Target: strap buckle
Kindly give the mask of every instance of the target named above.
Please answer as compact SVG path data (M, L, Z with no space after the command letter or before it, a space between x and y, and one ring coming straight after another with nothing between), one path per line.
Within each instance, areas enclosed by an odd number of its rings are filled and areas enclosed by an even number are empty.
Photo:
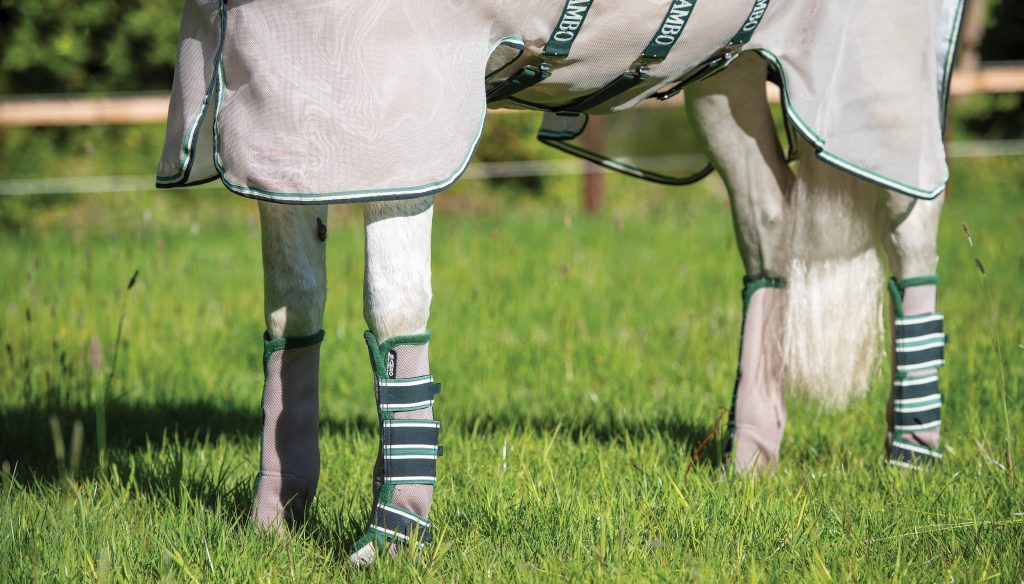
M552 56L545 56L541 62L537 66L531 65L527 66L526 68L536 71L542 78L546 78L550 76L552 71L552 65L548 62L551 60L560 60L564 57Z
M630 66L627 71L627 74L632 74L636 76L640 79L647 79L650 75L650 67L663 61L664 59L647 57L642 55L635 60Z
M741 46L730 43L710 57L690 74L681 79L669 89L656 93L650 96L660 101L665 101L681 93L687 85L706 79L717 73L730 64L740 54L736 49Z

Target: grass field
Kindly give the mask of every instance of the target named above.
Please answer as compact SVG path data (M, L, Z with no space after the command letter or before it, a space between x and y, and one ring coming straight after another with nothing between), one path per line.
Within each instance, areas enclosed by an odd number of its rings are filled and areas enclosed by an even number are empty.
M434 520L436 541L419 560L405 556L356 572L345 560L368 514L376 436L371 374L361 336L362 223L356 207L332 210L329 244L329 294L322 369L322 478L314 521L284 540L254 534L245 519L259 450L262 300L256 204L224 193L105 195L36 211L32 220L0 233L0 454L5 466L0 491L0 581L137 580L206 581L445 580L897 581L1018 582L1024 577L1024 505L1021 386L1024 375L1024 215L1019 158L958 163L941 234L940 301L951 339L941 380L945 395L942 466L910 473L883 465L886 381L880 370L867 397L834 414L792 398L781 467L775 475L745 480L724 469L719 432L690 469L690 454L730 402L740 321L740 268L726 202L713 182L687 190L664 190L612 178L608 212L596 218L577 214L572 198L510 200L473 193L482 183L464 184L441 201L434 229L433 373L445 385L435 411L444 424ZM969 247L960 222L969 224L975 248ZM114 347L123 306L123 342ZM64 444L66 460L59 464L54 446ZM58 422L63 438L54 440L50 420ZM1001 395L1004 386L1013 460Z

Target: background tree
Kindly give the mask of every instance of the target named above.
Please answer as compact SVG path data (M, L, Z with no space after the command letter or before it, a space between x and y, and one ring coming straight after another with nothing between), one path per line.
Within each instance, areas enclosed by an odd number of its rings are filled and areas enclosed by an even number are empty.
M161 0L30 0L0 0L0 94L17 94L165 90L169 87L176 57L181 1Z

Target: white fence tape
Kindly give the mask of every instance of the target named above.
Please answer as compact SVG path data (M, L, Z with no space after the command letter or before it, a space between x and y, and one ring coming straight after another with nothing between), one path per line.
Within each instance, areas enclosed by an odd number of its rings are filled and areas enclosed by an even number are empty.
M0 196L14 196L141 192L155 189L153 175L55 177L0 180ZM603 168L580 160L563 159L472 163L463 176L464 180L482 180L544 176L570 176L606 172ZM953 159L1016 156L1024 156L1024 138L1014 140L958 141L947 144L948 157ZM189 188L222 188L219 180Z

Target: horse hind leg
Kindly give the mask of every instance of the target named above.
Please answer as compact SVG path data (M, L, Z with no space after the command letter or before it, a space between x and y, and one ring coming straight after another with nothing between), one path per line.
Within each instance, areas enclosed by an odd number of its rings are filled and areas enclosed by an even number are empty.
M902 466L915 466L919 463L941 458L938 448L941 423L940 415L942 400L938 384L938 370L944 362L944 346L946 339L943 329L943 314L936 312L937 268L937 230L944 194L932 201L920 201L889 192L884 209L885 223L889 228L883 240L893 275L889 282L892 365L891 369L892 385L888 403L886 447L890 463Z
M318 415L318 387L320 343L323 337L322 322L326 294L325 251L327 208L322 206L292 206L260 202L264 282L266 333L264 337L264 367L265 379L262 402L263 416L260 463L251 518L259 530L283 531L286 526L302 523L314 498L319 478Z
M375 382L375 393L380 423L380 445L374 472L374 502L366 530L349 559L357 566L369 566L380 552L397 553L401 544L429 542L431 537L428 516L432 501L437 459L441 452L438 445L439 423L434 419L433 400L440 387L430 374L429 357L430 332L426 329L431 298L430 248L433 196L410 201L366 204L364 211L366 243L364 290L364 314L369 330L365 335Z
M767 71L763 60L750 56L743 56L727 70L687 90L687 106L700 131L713 162L727 186L738 244L746 273L743 283L743 316L739 360L730 419L733 465L738 472L774 467L777 463L787 416L784 397L783 361L784 319L787 293L784 286L789 259L790 214L788 197L795 178L787 165L775 133L764 89Z

